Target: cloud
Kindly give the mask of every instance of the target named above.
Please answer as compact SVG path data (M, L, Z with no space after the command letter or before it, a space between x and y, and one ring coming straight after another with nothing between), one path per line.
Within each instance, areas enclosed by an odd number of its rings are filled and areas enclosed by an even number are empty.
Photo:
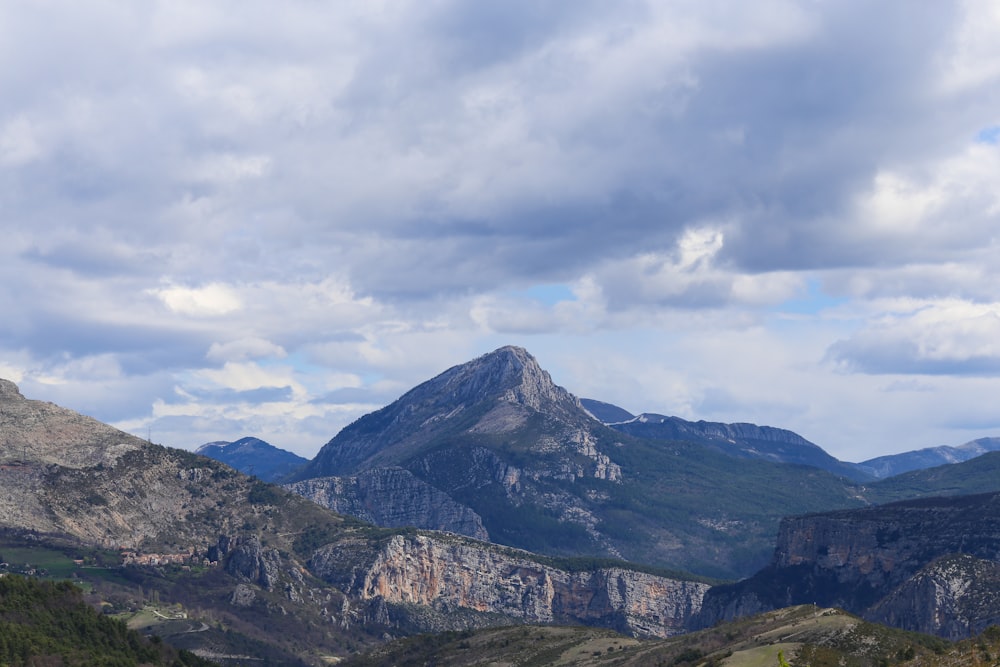
M206 354L206 358L213 361L243 361L248 359L267 358L283 358L287 356L287 352L280 346L260 338L251 337L219 343L213 343Z
M447 368L505 343L522 343L583 391L641 408L698 417L784 420L847 448L888 414L898 421L994 387L993 305L1000 268L997 251L1000 100L996 8L989 2L808 3L768 0L745 6L719 2L289 3L277 14L268 3L216 0L133 5L55 3L0 6L0 59L18 65L0 69L0 282L0 357L29 390L142 431L152 423L169 443L229 440L258 428L304 451L319 447L347 420ZM911 429L909 440L974 434L927 424ZM887 390L887 376L921 377L926 390ZM859 431L845 434L845 412L855 415ZM555 298L538 290L564 285Z
M887 305L891 311L849 338L835 342L828 351L828 358L848 370L876 374L975 375L1000 376L1000 303L979 304L956 300L933 302L906 302Z
M172 312L183 315L200 316L212 316L225 315L242 309L243 305L236 290L226 285L215 283L196 288L174 287L163 288L153 292Z

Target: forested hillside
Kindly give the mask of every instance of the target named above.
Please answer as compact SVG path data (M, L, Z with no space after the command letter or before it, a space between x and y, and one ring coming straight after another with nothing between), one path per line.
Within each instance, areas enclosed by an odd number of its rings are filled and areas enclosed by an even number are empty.
M188 652L175 650L154 638L150 640L127 628L124 622L100 614L83 602L82 591L69 582L50 582L10 575L0 576L0 664L13 666L26 665L96 665L112 667L137 665L204 666L213 664Z

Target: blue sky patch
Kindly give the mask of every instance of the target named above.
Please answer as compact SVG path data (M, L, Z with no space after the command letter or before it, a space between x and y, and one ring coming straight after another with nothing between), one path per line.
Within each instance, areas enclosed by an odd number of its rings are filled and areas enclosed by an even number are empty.
M979 143L986 143L996 145L1000 142L1000 124L982 129L976 136L976 141Z
M813 315L827 309L835 307L848 302L848 298L831 296L823 292L819 279L811 278L807 280L807 294L786 301L774 308L775 312L806 315Z
M533 286L516 294L535 300L547 305L553 305L562 301L576 301L576 296L568 285L556 283L554 284L542 284Z

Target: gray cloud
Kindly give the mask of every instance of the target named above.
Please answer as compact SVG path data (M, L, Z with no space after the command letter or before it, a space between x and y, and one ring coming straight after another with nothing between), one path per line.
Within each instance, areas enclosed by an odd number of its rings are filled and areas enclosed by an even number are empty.
M814 370L836 414L844 373L993 377L996 355L968 309L996 303L999 150L984 129L1000 125L1000 57L987 8L971 3L732 3L565 2L338 4L211 1L121 7L56 4L0 7L0 61L17 65L0 69L0 281L0 367L45 395L68 400L95 393L84 368L100 369L108 398L83 401L94 412L129 426L155 421L180 442L232 439L259 425L307 450L310 439L356 416L359 404L393 397L427 376L505 341L545 347L549 335L570 337L551 351L557 365L595 339L675 364L670 346L697 337L743 346L729 331L764 332L802 355L784 363ZM669 390L619 377L635 409L651 394L681 410L746 406L785 420L802 387L755 404L748 389L724 389L727 371L714 367L722 353L708 350ZM823 286L808 317L781 311L809 283ZM572 295L550 305L521 295L542 284L565 286ZM255 421L238 406L276 401L289 413ZM933 322L912 315L914 300L939 316ZM828 307L833 296L851 301L847 310ZM649 343L650 330L673 342ZM191 396L212 404L202 414Z

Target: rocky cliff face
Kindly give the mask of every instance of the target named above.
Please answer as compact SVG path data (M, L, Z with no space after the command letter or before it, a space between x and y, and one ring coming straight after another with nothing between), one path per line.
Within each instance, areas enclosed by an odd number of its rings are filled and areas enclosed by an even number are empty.
M368 561L347 560L352 564L348 573L342 549L329 545L315 554L309 565L314 573L367 600L380 599L391 603L424 605L436 608L464 608L487 613L498 613L530 623L579 623L608 627L634 635L667 637L682 631L689 618L698 611L708 584L692 581L682 581L622 568L603 568L585 572L571 572L544 565L512 550L478 548L461 541L419 535L391 537Z
M957 554L939 559L922 569L867 611L867 617L876 622L904 629L938 635L953 640L959 640L984 631L988 626L1000 624L1000 564L962 554Z
M343 656L350 644L380 641L385 635L532 620L603 624L648 634L672 633L697 606L705 585L663 579L621 567L580 574L536 563L527 555L501 557L498 547L453 535L433 537L408 531L402 534L349 521L303 498L240 473L216 461L187 452L153 445L61 408L24 399L12 383L0 384L0 413L6 458L0 465L0 529L3 534L28 535L34 545L50 539L66 544L119 548L134 580L155 588L165 602L177 591L184 591L185 603L207 611L240 627L320 665L331 656ZM418 490L411 473L400 470L370 477L369 484L381 485L379 497ZM184 573L181 563L214 563L198 575ZM502 481L514 488L519 483L516 468L508 467ZM495 460L482 459L493 476L500 471ZM431 489L424 488L428 506L438 505ZM475 517L456 507L456 517L465 516L474 528ZM168 577L155 568L172 567Z
M479 515L471 509L452 500L448 495L419 479L407 470L399 468L377 468L349 477L328 477L305 480L287 485L288 489L338 513L353 516L382 526L393 527L413 526L419 528L457 533L481 540L488 540L489 536Z
M782 522L772 565L750 578L733 585L717 587L708 593L696 626L700 627L745 614L802 603L841 607L859 615L909 629L956 638L967 636L981 624L977 619L992 619L1000 615L998 597L982 595L983 587L993 591L1000 544L1000 493L984 495L926 499L860 509L788 518ZM974 616L966 612L972 607L977 610Z

